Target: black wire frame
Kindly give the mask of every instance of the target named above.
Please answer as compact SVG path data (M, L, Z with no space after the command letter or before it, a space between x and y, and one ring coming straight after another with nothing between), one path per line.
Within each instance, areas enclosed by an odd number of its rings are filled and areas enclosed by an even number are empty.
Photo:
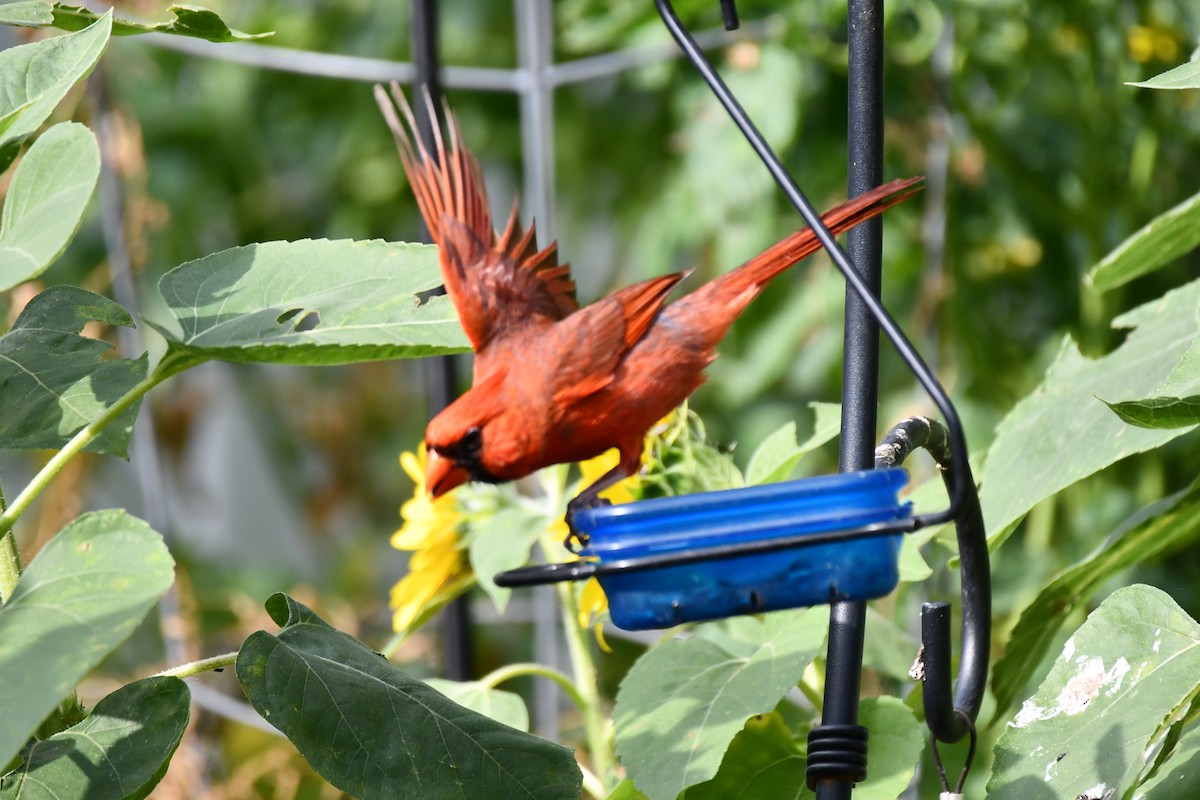
M430 107L436 109L441 105L442 89L439 73L440 53L438 44L439 18L436 0L411 0L411 40L416 92L426 92L432 103L415 102L414 109L417 119L418 134L430 152L435 152L433 130L439 121L429 118ZM469 596L463 595L451 601L441 613L443 659L447 678L464 681L474 678L474 644L472 636ZM456 397L460 363L458 356L440 356L426 360L427 399L432 416L449 405ZM428 231L422 222L422 238L428 242Z

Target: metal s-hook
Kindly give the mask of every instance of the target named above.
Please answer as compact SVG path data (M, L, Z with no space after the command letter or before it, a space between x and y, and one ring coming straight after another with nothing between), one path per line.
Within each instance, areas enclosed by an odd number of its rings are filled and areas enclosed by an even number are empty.
M963 480L971 487L955 521L960 560L962 618L959 668L957 686L951 687L951 611L948 602L925 603L922 608L922 647L913 678L923 681L923 700L927 725L936 740L952 744L972 732L986 687L991 624L990 570L985 527L969 464L956 462L949 446L947 430L939 423L926 417L913 417L894 426L875 450L875 467L882 468L898 466L915 447L923 447L929 452L941 470L948 492L957 480Z

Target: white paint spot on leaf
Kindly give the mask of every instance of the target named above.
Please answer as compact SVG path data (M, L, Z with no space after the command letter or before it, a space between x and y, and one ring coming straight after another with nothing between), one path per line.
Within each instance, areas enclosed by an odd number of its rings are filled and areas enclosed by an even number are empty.
M1046 708L1037 705L1033 699L1026 700L1013 720L1009 723L1010 727L1023 728L1034 722L1053 718L1061 714L1071 716L1083 713L1091 702L1107 687L1106 697L1120 690L1124 678L1132 669L1125 657L1119 657L1110 668L1106 669L1102 658L1081 656L1075 660L1080 666L1060 692L1052 707Z

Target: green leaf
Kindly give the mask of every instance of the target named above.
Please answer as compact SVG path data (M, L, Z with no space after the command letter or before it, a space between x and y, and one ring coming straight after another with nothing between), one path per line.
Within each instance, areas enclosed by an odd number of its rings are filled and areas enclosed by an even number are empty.
M606 800L646 800L646 796L638 790L635 784L630 779L624 779L610 794Z
M989 800L1028 799L1034 786L1047 797L1124 797L1150 768L1172 722L1186 710L1200 686L1200 627L1165 593L1152 587L1137 585L1115 591L1088 619L1069 640L1036 695L1025 702L996 745L993 772L987 788Z
M79 32L14 47L0 52L0 148L23 139L35 131L47 118L73 85L91 72L108 43L112 22L111 12L107 12L92 25Z
M903 683L910 680L908 673L920 649L920 642L916 637L898 627L892 620L880 613L873 606L868 606L866 620L866 634L864 638L863 665L899 682Z
M730 454L721 451L716 448L698 443L693 450L695 479L698 491L719 491L744 487L744 479Z
M1171 754L1155 774L1139 786L1136 796L1148 800L1194 800L1197 785L1200 785L1200 727L1194 725L1184 731Z
M1181 548L1200 537L1200 482L1188 489L1164 499L1140 511L1116 529L1107 541L1085 559L1056 575L1024 610L1009 636L1003 655L996 664L992 676L992 688L996 698L996 717L1004 715L1040 664L1066 619L1079 608L1085 607L1090 598L1108 581L1125 569L1149 560L1166 551Z
M1192 197L1157 217L1127 239L1090 270L1085 279L1099 291L1107 291L1160 268L1200 246L1200 192Z
M503 724L521 731L528 731L529 727L528 711L523 699L514 693L489 687L477 681L462 682L440 679L427 679L426 684L461 706L476 712Z
M54 126L37 139L25 155L12 178L0 217L0 292L39 275L63 252L76 231L99 176L100 164L99 148L94 135L83 124L64 123Z
M916 772L916 768L926 744L925 733L909 707L897 697L882 696L861 700L859 724L867 727L870 733L870 751L866 781L855 786L853 794L855 800L893 800L903 794Z
M321 365L422 356L465 351L469 347L448 298L436 295L422 302L418 296L442 284L434 246L375 241L305 240L296 242L267 242L226 250L179 266L162 277L158 287L178 326L174 332L155 325L167 338L170 350L203 359Z
M786 480L806 455L836 437L840 428L840 405L828 403L809 403L815 414L814 432L803 444L797 444L795 422L789 422L766 438L754 452L747 466L745 482L750 486Z
M140 800L147 797L163 776L187 726L190 710L190 693L184 681L171 677L152 677L126 685L101 700L85 720L42 741L36 741L22 754L24 762L19 769L0 780L0 800Z
M147 375L147 359L104 359L112 345L79 334L91 320L108 325L132 326L132 319L124 308L109 299L75 287L54 286L31 299L8 333L0 338L0 405L5 411L0 417L0 449L58 449L82 428L94 421ZM90 451L125 456L130 433L140 405L140 400L114 420L85 448Z
M1113 411L1125 422L1138 427L1153 429L1171 429L1193 426L1200 422L1200 395L1185 398L1171 397L1155 397L1142 400L1108 404Z
M1185 429L1146 430L1125 425L1098 397L1118 399L1145 397L1167 378L1178 361L1200 334L1200 281L1195 281L1119 317L1113 325L1134 328L1120 347L1100 359L1088 359L1067 339L1039 388L1018 403L999 425L982 474L980 498L993 549L1003 540L999 535L1037 503L1068 486L1129 455L1155 448L1183 433Z
M257 39L272 36L273 32L250 34L230 28L216 12L195 5L173 5L168 9L174 19L159 23L144 23L118 18L113 19L112 35L133 35L151 32L173 34L203 39L213 42L226 42ZM76 32L99 19L99 15L83 6L34 0L30 2L19 2L0 6L0 24L34 27L53 27Z
M1200 339L1196 339L1167 378L1147 399L1108 404L1110 408L1128 423L1147 428L1174 428L1193 425L1200 423Z
M651 800L673 800L685 788L714 778L731 741L753 715L767 713L797 684L807 666L824 646L828 621L828 607L779 612L757 617L741 617L697 626L689 639L669 639L652 648L635 663L621 685L614 712L617 752L630 777Z
M471 566L479 585L491 598L498 611L503 612L511 595L511 589L496 585L494 578L496 574L526 565L530 557L530 550L540 534L548 528L550 521L545 516L520 506L501 509L470 525L468 553Z
M119 510L86 513L67 525L40 551L18 582L11 598L0 610L0 717L0 764L7 764L42 720L92 668L127 638L173 581L173 563L159 535L145 523Z
M54 19L51 4L42 0L24 0L20 2L11 2L0 6L0 24L19 26L41 27L51 25Z
M806 758L780 714L774 712L751 718L733 739L714 779L689 787L678 800L786 800L812 796L806 785Z
M1127 82L1127 85L1156 89L1193 89L1200 88L1200 61L1193 61L1181 65L1142 82Z
M243 643L236 665L237 678L251 703L269 722L283 732L321 775L345 792L361 799L416 797L431 800L486 797L546 800L580 796L582 777L570 750L501 724L454 703L429 686L409 676L357 640L326 625L309 610L289 598L284 598L291 614L278 636L259 630Z

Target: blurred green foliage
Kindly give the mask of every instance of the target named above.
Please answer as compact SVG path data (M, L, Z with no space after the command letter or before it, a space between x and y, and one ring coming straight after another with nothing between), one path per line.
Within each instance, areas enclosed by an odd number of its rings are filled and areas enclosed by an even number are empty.
M1039 382L1066 331L1093 357L1120 343L1111 319L1200 272L1200 253L1100 296L1080 279L1113 245L1200 187L1200 91L1153 92L1127 86L1187 60L1200 39L1200 7L1191 0L895 0L887 4L887 177L944 170L945 189L889 213L885 222L885 300L936 369L964 415L973 452L984 453L999 418ZM324 237L417 240L419 216L367 84L259 69L180 53L132 37L115 41L91 80L103 93L74 94L79 117L98 116L97 96L120 122L110 133L126 194L125 228L144 298L165 271L190 259L247 242ZM186 538L174 550L186 577L185 605L201 639L238 637L259 624L256 601L284 583L315 585L323 614L372 642L385 636L387 588L403 570L402 557L385 545L409 489L395 457L419 440L426 420L422 365L406 363L306 370L233 366L216 391L198 374L151 397L169 468L184 471L200 446L203 409L217 391L235 394L255 436L237 446L264 452L272 485L300 514L277 521L303 559L207 550ZM556 94L555 185L560 247L576 272L585 302L614 286L683 266L698 267L694 282L739 263L798 225L798 219L686 63L668 61L623 75L562 89ZM807 402L839 400L842 281L823 257L777 281L737 325L692 403L715 441L743 456L787 419L807 420ZM829 0L784 3L743 0L742 21L770 20L765 38L722 50L716 58L734 90L818 206L842 199L845 177L845 5ZM999 619L1023 607L1053 573L1087 554L1131 511L1190 483L1200 453L1194 436L1121 463L1038 507L995 561ZM240 31L277 31L265 45L397 60L410 57L407 13L401 6L355 0L226 2L208 3ZM556 60L668 41L648 0L562 0L557 5ZM521 162L517 99L501 92L448 92L500 209L520 187ZM511 68L517 56L510 4L450 0L439 3L445 64ZM98 215L91 215L73 246L42 280L106 290L107 276ZM1139 570L1195 616L1200 608L1200 557L1184 552ZM897 359L884 347L880 424L931 409ZM480 670L507 662L524 642L481 631ZM716 2L680 0L679 11L696 28L720 23ZM119 3L130 16L164 18L166 2ZM407 656L437 664L427 641ZM98 474L89 487L112 488Z

